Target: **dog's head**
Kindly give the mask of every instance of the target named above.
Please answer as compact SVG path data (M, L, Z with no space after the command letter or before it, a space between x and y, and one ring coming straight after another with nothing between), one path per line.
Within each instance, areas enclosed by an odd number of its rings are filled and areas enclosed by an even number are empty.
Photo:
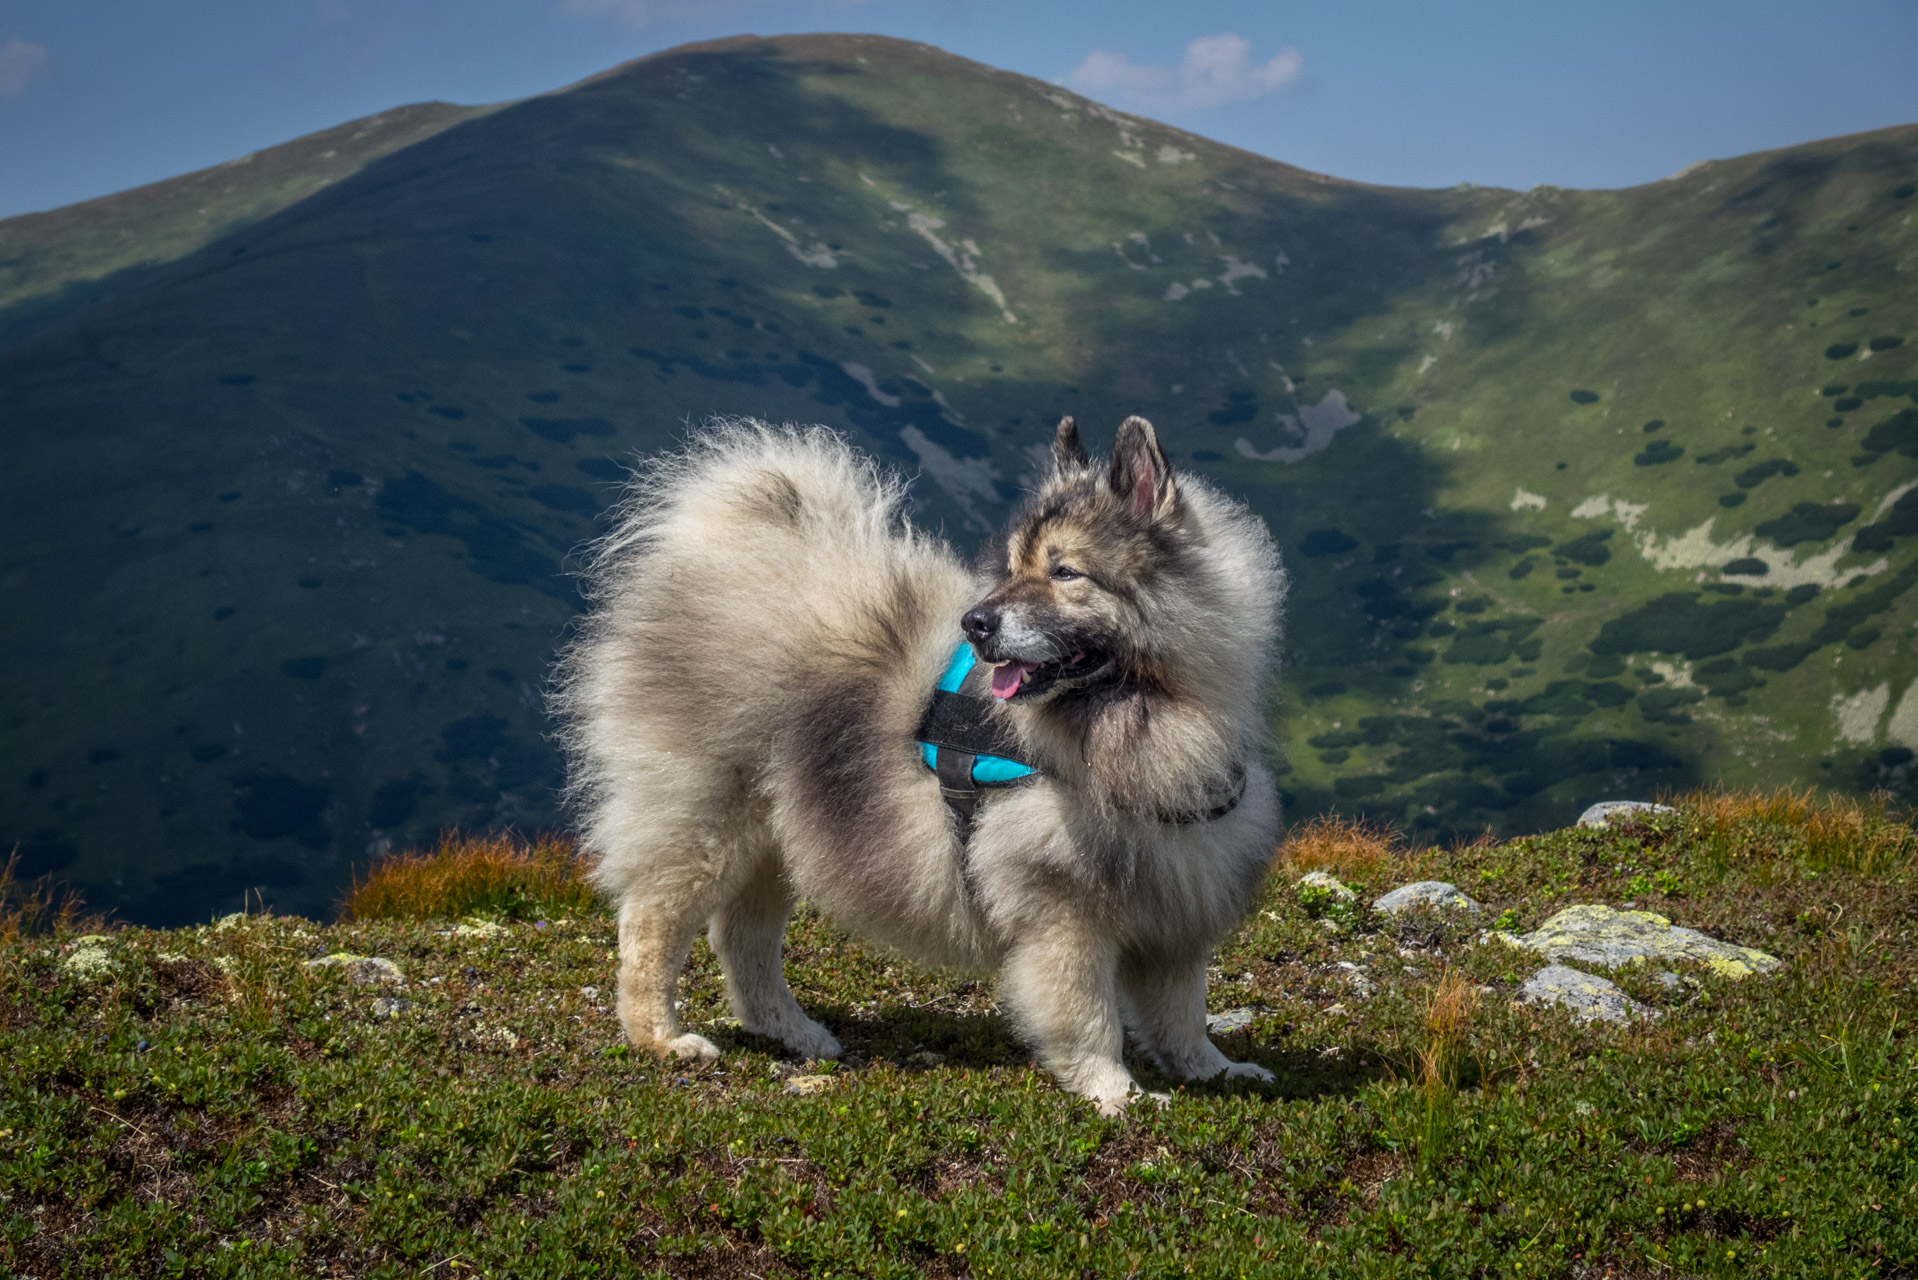
M993 665L992 692L1001 699L1035 703L1149 677L1158 614L1179 594L1171 581L1184 571L1188 557L1187 509L1150 423L1135 415L1121 424L1109 462L1098 466L1082 447L1073 418L1062 419L1055 435L1051 474L1006 538L1002 581L961 619L961 624L980 661Z

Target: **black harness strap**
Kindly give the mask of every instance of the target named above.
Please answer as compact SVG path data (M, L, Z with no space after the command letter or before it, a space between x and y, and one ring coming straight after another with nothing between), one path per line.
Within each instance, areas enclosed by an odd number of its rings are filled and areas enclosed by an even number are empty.
M968 841L976 812L980 790L972 776L975 754L940 746L936 772L943 799L953 813L961 842Z
M981 755L997 756L1033 768L1037 766L1025 758L1017 741L989 718L990 698L975 694L934 690L931 704L915 736L918 741L931 743L939 748L942 762L949 751L967 754L966 768L971 769L972 758Z

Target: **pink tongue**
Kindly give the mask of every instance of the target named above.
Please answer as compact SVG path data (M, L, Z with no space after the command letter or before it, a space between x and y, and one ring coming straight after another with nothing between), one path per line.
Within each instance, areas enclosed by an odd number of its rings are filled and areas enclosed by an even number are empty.
M1033 668L1035 664L1028 664L1015 661L1009 661L993 668L991 687L991 691L994 696L1001 699L1008 699L1018 692L1023 674Z

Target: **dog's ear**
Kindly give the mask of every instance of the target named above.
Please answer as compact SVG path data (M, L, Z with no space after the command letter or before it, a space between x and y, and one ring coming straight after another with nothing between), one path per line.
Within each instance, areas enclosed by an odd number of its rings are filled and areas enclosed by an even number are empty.
M1053 444L1053 458L1056 473L1062 475L1090 468L1090 457L1080 441L1075 419L1065 415L1058 423Z
M1125 502L1135 517L1159 520L1172 516L1177 511L1178 495L1171 469L1159 447L1153 427L1143 417L1133 416L1127 418L1120 426L1111 457L1108 483L1113 494Z

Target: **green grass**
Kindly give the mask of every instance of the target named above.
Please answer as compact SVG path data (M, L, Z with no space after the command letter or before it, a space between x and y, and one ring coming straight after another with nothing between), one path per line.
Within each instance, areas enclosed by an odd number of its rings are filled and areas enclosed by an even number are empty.
M447 922L386 920L330 926L258 915L191 930L124 929L97 943L59 934L0 942L0 1271L47 1275L746 1275L1875 1276L1906 1274L1918 1252L1910 1131L1918 1122L1912 830L1884 814L1783 794L1693 797L1683 810L1619 829L1411 851L1349 826L1319 826L1216 959L1212 1007L1254 1007L1258 1019L1220 1044L1277 1072L1272 1087L1191 1086L1112 1121L1059 1092L1010 1037L985 984L866 949L809 914L794 923L787 962L796 993L849 1047L848 1062L823 1073L727 1026L716 968L701 944L684 985L685 1017L728 1051L716 1066L694 1067L629 1056L610 1010L612 925L603 913L509 924L495 937L455 935ZM1778 973L1737 982L1689 969L1676 991L1633 969L1612 976L1662 1015L1649 1025L1588 1027L1510 998L1537 963L1478 935L1479 922L1529 929L1568 903L1628 901L1782 957ZM1289 884L1300 866L1335 868L1369 896L1415 875L1452 879L1485 904L1483 921L1312 917ZM405 989L363 987L302 961L336 950L389 957L406 971ZM108 957L107 972L85 981L66 962L87 947ZM374 1017L374 999L396 995L413 1003L394 1018ZM798 1071L828 1076L816 1093L786 1091ZM1362 997L1337 962L1362 964L1372 989Z

